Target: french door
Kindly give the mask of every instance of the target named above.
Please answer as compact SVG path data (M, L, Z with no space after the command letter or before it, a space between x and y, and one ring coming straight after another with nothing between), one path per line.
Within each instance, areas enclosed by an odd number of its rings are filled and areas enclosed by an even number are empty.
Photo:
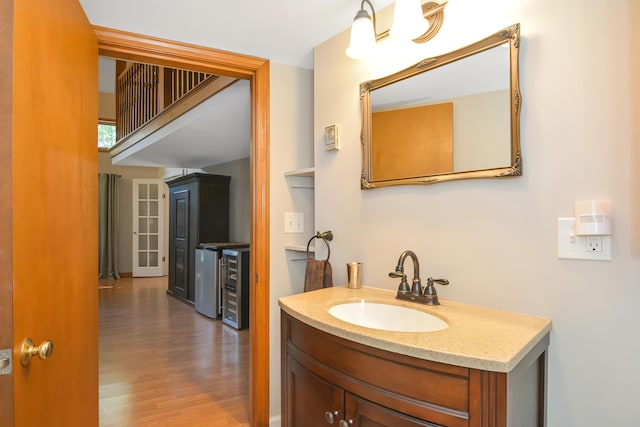
M132 276L137 277L161 276L163 272L164 252L164 182L159 179L132 179L133 212L132 267Z

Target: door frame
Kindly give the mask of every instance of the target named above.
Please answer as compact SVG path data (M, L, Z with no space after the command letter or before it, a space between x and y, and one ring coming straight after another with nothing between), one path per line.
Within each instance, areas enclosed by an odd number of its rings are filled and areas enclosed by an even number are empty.
M245 79L251 82L251 132L252 138L250 154L251 222L250 242L252 253L250 264L251 289L250 298L250 424L255 427L266 427L269 423L269 266L269 193L270 65L268 60L243 55L101 27L93 26L98 39L99 55L122 59Z
M12 226L13 216L13 162L12 151L13 129L13 35L13 0L0 0L0 175L0 251L6 255L0 257L0 326L0 349L8 349L13 348L13 275L13 230ZM13 383L13 374L0 376L0 419L9 426L13 426L14 422L13 404L14 400Z

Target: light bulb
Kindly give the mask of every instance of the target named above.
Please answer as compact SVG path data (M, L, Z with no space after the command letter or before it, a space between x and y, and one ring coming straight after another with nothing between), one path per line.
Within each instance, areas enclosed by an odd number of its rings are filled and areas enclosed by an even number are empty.
M375 50L376 44L376 40L372 20L366 11L360 10L357 14L352 25L350 37L350 42L349 46L346 50L346 55L354 59L364 59L371 56Z

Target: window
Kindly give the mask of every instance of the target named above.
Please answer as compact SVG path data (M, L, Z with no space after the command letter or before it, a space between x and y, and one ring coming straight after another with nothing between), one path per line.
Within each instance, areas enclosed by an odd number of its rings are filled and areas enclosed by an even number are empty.
M101 149L108 150L116 144L116 127L114 122L104 121L100 121L98 124L98 148Z

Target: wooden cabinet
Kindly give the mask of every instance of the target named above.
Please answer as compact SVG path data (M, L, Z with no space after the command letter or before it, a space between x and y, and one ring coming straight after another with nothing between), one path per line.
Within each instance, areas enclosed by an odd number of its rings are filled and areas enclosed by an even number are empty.
M288 365L290 370L288 377L290 387L295 391L290 397L288 418L290 426L326 427L328 423L326 419L329 416L334 418L334 425L338 425L338 421L343 417L344 390L319 377L299 364L295 359L291 358Z
M329 425L341 426L341 422L345 427L353 425L364 427L392 426L397 427L439 427L434 424L410 417L358 397L338 387L319 377L299 364L295 359L291 357L289 364L288 386L294 391L288 404L290 410L288 426L325 427Z
M376 404L349 393L345 394L345 420L347 426L374 427L386 426L401 427L440 427L439 425L405 415Z
M229 176L194 173L168 182L169 190L169 272L168 293L180 299L193 303L195 294L195 248L200 243L229 242Z
M498 373L434 362L402 355L356 343L316 329L282 312L282 414L284 427L326 426L331 425L343 427L412 427L416 426L439 427L524 427L544 427L545 377L546 343L533 349L511 373Z

